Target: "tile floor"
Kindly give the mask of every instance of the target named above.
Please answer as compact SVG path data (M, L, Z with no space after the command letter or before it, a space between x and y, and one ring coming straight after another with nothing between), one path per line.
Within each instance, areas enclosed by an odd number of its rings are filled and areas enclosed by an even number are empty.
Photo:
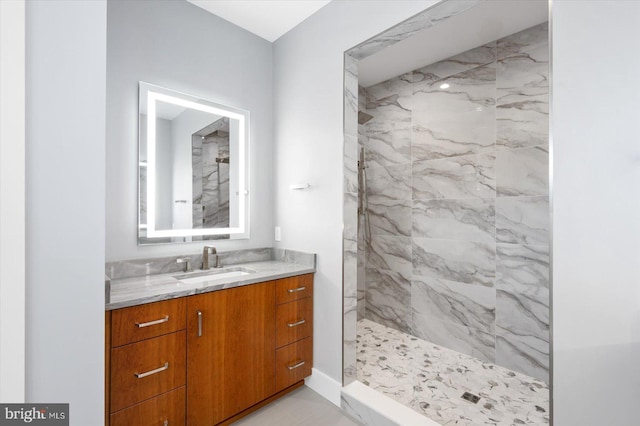
M307 387L303 386L235 423L234 426L358 426L362 425L350 417L343 411Z
M444 426L499 425L543 425L549 423L549 386L544 382L445 348L365 319L358 322L357 349L357 374L358 380L430 418ZM465 391L481 398L476 404L461 398Z

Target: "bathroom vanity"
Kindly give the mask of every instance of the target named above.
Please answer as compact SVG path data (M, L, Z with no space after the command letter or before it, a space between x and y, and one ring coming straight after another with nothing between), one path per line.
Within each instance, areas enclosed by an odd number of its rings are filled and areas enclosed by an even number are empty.
M113 426L148 425L171 426L176 425L205 426L229 424L300 386L310 374L313 361L313 284L313 266L275 260L247 263L209 272L167 273L112 280L106 314L106 424ZM175 292L168 291L172 279Z

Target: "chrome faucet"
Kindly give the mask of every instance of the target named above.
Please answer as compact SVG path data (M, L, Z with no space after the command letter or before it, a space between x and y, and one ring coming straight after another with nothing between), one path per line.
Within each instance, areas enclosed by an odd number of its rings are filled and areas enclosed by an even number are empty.
M176 263L185 263L184 272L188 272L191 271L191 261L189 257L181 257L183 258L178 258L176 259Z
M202 268L203 270L207 270L211 268L210 263L209 254L211 254L215 256L215 262L213 267L216 268L220 268L221 266L219 261L219 257L217 254L216 248L215 247L210 245L206 245L203 249L203 263Z

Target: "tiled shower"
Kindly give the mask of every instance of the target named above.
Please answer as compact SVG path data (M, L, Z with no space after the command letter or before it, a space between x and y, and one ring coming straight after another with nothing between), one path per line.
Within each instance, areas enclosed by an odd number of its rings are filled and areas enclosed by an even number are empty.
M358 319L365 319L451 350L547 382L549 378L549 218L548 192L549 152L548 145L549 52L547 23L544 23L367 88L360 88L358 101L362 119L358 128L358 144L364 155L360 165L359 182L361 209L358 226Z

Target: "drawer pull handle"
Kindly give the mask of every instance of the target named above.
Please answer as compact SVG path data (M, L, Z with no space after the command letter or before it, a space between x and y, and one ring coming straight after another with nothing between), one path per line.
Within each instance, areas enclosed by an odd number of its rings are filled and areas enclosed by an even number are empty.
M287 366L287 367L289 370L293 370L302 366L306 363L305 362L304 360L292 365Z
M288 293L292 293L306 290L306 286L302 286L294 289L288 289L287 291Z
M293 327L304 324L307 321L304 319L301 320L296 322L290 323L287 324L288 327Z
M138 328L142 328L159 324L164 323L169 321L169 317L168 315L164 317L164 318L152 321L141 323L136 323L136 325Z
M134 373L135 376L140 379L154 374L159 373L168 369L169 368L169 364L167 361L163 366L153 370L147 372L141 373Z
M198 337L201 337L202 335L203 324L202 323L203 315L201 311L199 310L197 311L198 321Z
M169 422L170 421L166 420L163 422L163 426L169 426Z

